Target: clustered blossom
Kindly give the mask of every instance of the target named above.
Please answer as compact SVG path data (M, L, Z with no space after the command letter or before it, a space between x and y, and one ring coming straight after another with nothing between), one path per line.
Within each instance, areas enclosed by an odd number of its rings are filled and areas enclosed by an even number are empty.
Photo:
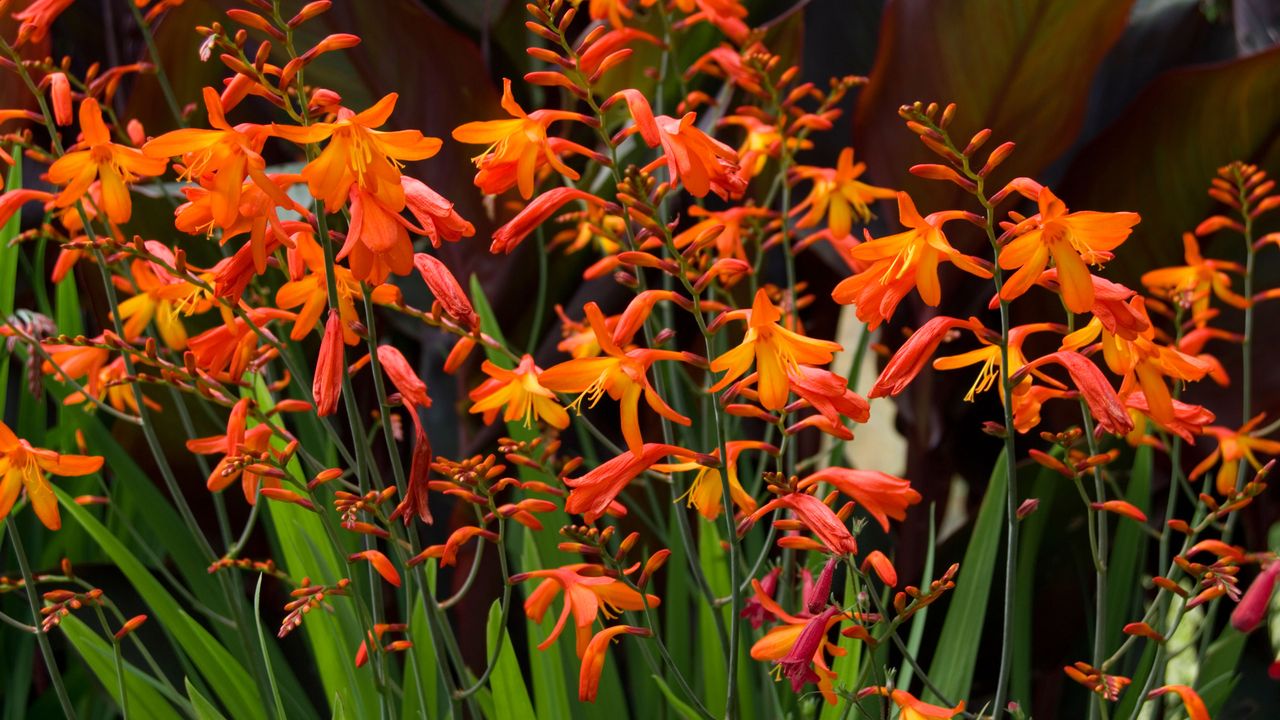
M290 586L280 638L359 591L435 593L436 570L470 568L456 596L429 599L433 628L471 589L488 547L500 554L504 618L517 601L535 625L556 610L554 625L532 645L545 652L571 627L581 701L596 701L609 648L625 635L666 657L651 611L664 606L669 539L622 529L677 521L685 538L697 537L690 568L712 555L732 580L722 600L695 569L724 633L802 696L812 685L825 704L876 702L905 719L968 717L962 697L928 704L904 688L837 672L839 658L886 644L902 624L955 588L958 566L917 582L883 541L926 500L909 479L875 469L874 453L847 459L841 446L873 415L872 399L908 393L925 370L978 369L964 402L992 390L1006 414L986 429L1007 441L1005 466L1016 474L1014 449L1079 486L1092 533L1110 519L1150 529L1148 513L1101 482L1120 445L1215 444L1185 479L1208 478L1196 518L1162 518L1186 543L1153 581L1161 602L1178 596L1180 612L1223 598L1239 602L1230 622L1247 633L1266 617L1280 569L1275 556L1204 536L1267 490L1268 459L1280 453L1263 414L1221 424L1211 410L1181 399L1187 383L1234 381L1210 347L1246 339L1219 327L1216 303L1248 310L1271 295L1235 291L1246 267L1202 254L1201 238L1244 227L1232 216L1215 216L1184 238L1185 265L1151 270L1141 280L1150 297L1099 274L1140 226L1137 213L1076 210L1031 177L993 179L1013 144L982 153L991 131L981 131L959 151L949 129L956 107L904 106L903 120L943 162L913 167L915 175L965 189L964 207L921 208L908 193L869 184L875 173L844 147L833 167L797 163L812 133L831 129L858 77L806 84L772 52L740 0L542 0L528 5L535 65L522 82L545 87L546 108L516 101L525 87L504 77L498 117L476 118L451 130L452 141L477 148L473 186L499 209L487 242L447 197L415 176L445 142L401 125L395 92L353 108L333 89L305 84L303 71L319 56L356 46L360 38L338 33L297 54L293 31L330 7L313 2L288 21L257 0L227 16L245 28L200 27L206 56L217 52L232 76L201 91L203 111L168 133L109 127L115 84L86 84L50 62L18 66L50 87L53 111L9 116L75 128L75 141L37 154L52 192L12 187L0 195L0 225L27 203L42 203L50 234L63 242L52 279L92 267L106 279L111 327L89 337L30 333L12 321L0 327L51 383L72 385L61 401L151 429L174 409L142 389L157 384L209 410L213 435L189 436L184 447L208 466L205 488L215 494L237 485L254 518L275 508L329 519L342 575L310 579L311 570L237 558L243 541L208 570L253 570ZM562 342L540 349L541 300L527 351L506 341L486 299L452 269L445 243L487 243L493 261L530 254L534 235L543 252L590 255L584 280L612 280L630 295L556 305ZM838 360L853 349L817 335L810 308L819 300L847 306L868 332L902 324L904 302L939 308L963 284L1001 318L933 315L897 344L864 397ZM103 470L104 457L37 448L0 422L0 519L24 501L48 530L60 529L59 500L47 476L80 477ZM465 383L453 422L501 426L495 452L455 458L434 454L428 418L449 412L435 374L376 328L385 315L442 339L443 370ZM730 109L695 88L667 114L632 58L636 47L669 54L688 28L706 24L722 41L681 76L693 88L721 80L736 102ZM356 669L413 648L418 615L386 618L381 604L351 640ZM1213 195L1249 220L1279 204L1263 171L1237 163L1221 170ZM134 190L170 173L181 185L170 239L135 235ZM794 257L825 240L849 270L822 298L794 276ZM1105 702L1116 702L1132 682L1100 658L1065 666L1065 675ZM70 1L37 0L18 13L17 45L40 41ZM46 593L45 632L102 593ZM1151 613L1124 626L1129 637L1163 645L1177 627ZM1194 720L1209 716L1196 690L1173 683L1147 692L1176 695ZM1053 314L1011 326L1009 305L1048 297ZM1054 409L1076 406L1081 427L1031 433L1059 422ZM441 654L443 683L481 675ZM295 174L267 165L268 152L306 158ZM800 201L773 207L769 172ZM275 110L278 122L251 124L250 102ZM879 210L895 230L876 237L865 227ZM989 233L989 254L967 240L977 227ZM272 41L289 48L284 66L272 65ZM333 447L308 447L316 427ZM741 556L750 532L760 560ZM706 711L688 687L674 691ZM1242 568L1259 575L1242 591ZM421 543L426 524L441 542Z

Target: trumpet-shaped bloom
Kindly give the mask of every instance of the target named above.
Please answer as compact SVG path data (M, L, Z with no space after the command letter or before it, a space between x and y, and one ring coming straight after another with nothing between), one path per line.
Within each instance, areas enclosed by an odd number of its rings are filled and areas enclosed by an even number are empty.
M781 621L751 647L750 654L753 660L778 662L778 670L790 680L794 691L798 692L808 682L816 683L827 704L834 705L837 701L833 683L837 675L830 669L826 655L841 656L845 651L826 637L831 628L847 617L835 607L829 607L820 614L812 617L797 617L785 612L763 589L758 581L753 580L754 598L763 608Z
M300 270L305 269L305 274L299 273L300 277L284 282L276 292L275 303L280 309L291 310L299 308L289 336L292 340L302 340L314 330L324 310L328 306L327 277L323 250L312 234L303 232L294 236L295 247L291 255ZM361 295L360 283L347 268L334 265L334 276L339 300L338 307L340 315L344 342L350 346L360 340L351 327L358 319L354 300Z
M582 661L580 671L579 699L584 702L594 702L597 696L600 677L603 670L607 649L611 641L623 634L646 636L651 635L651 631L646 628L623 625L619 625L604 629L594 635L581 654Z
M639 452L627 451L605 462L578 478L565 478L564 483L571 488L565 503L565 511L572 514L582 514L589 522L593 522L606 512L619 494L630 482L663 458L673 454L690 459L695 454L680 447L657 443L648 443Z
M907 193L897 193L900 223L910 230L862 243L850 249L849 254L855 261L867 263L865 269L842 281L833 289L832 296L838 303L855 305L856 316L872 329L891 316L899 303L914 287L926 304L935 307L941 302L941 287L937 272L940 262L945 260L974 275L986 278L992 275L976 259L961 253L951 246L942 230L945 223L963 216L959 211L938 212L922 218Z
M966 703L962 701L952 708L933 705L922 701L904 690L884 687L876 687L862 691L859 696L874 694L888 697L899 709L899 720L950 720L963 712Z
M487 145L487 149L473 159L478 171L474 183L487 194L497 194L517 185L522 198L529 199L533 194L537 170L546 164L572 181L580 178L579 174L563 163L559 155L567 151L592 154L588 149L560 138L548 139L547 131L550 124L557 121L570 120L594 124L590 118L575 112L545 109L527 113L513 98L511 80L505 78L501 106L513 117L509 119L471 122L457 127L452 134L455 140L468 144Z
M830 467L812 474L800 481L798 488L803 489L825 482L829 483L843 494L853 499L875 518L885 532L889 529L889 518L900 521L905 519L907 507L921 502L921 495L910 487L909 481L882 472L835 467Z
M709 236L713 239L705 242L714 246L717 256L721 258L734 258L747 261L748 257L743 244L743 224L753 219L767 218L773 214L769 209L749 206L734 207L720 211L711 211L696 205L688 209L689 216L703 219L676 235L673 239L676 247L683 250L702 238Z
M678 500L687 500L687 506L694 507L706 520L713 521L721 514L723 502L723 480L727 477L731 499L740 512L751 514L759 505L740 483L738 475L738 460L742 452L749 449L778 454L778 448L760 441L746 440L731 440L726 443L729 460L723 465L727 475L722 476L720 467L704 465L696 461L654 466L655 471L669 472L697 471L689 488ZM714 459L719 460L719 447L710 454Z
M212 307L212 300L203 289L185 280L173 276L149 262L136 261L132 264L131 273L136 291L134 296L120 303L119 311L126 339L135 340L141 336L149 324L154 320L157 331L167 346L175 350L183 350L187 347L188 336L180 316L202 313Z
M791 177L795 180L810 180L813 184L809 194L792 211L793 215L803 215L796 223L797 228L816 227L825 217L833 238L839 240L848 237L855 217L860 223L865 223L871 219L870 203L878 199L890 199L898 195L893 190L870 185L857 180L866 170L865 163L855 163L853 149L845 148L840 154L835 168L800 166L793 169Z
M1201 255L1198 242L1193 233L1183 233L1185 265L1158 269L1144 273L1140 281L1154 294L1165 299L1177 301L1184 297L1190 300L1193 319L1198 327L1206 327L1209 317L1205 314L1209 307L1211 294L1230 305L1239 308L1248 307L1249 301L1231 291L1231 278L1227 271L1240 273L1244 270L1236 263L1220 260L1206 259Z
M1135 213L1069 212L1063 202L1046 187L1042 187L1038 194L1039 213L1022 222L1012 231L1015 236L999 253L999 266L1005 270L1017 269L1003 284L1001 298L1007 301L1024 294L1036 281L1052 259L1057 268L1060 291L1067 308L1076 313L1088 312L1093 303L1094 290L1088 265L1099 265L1113 257L1111 252L1124 241L1141 218Z
M50 530L58 530L61 524L56 498L45 474L69 477L83 476L98 471L104 462L102 457L60 454L55 451L33 447L27 440L18 438L7 425L0 421L0 519L7 517L21 491L25 489L32 508L43 525Z
M856 540L845 525L828 505L812 495L800 491L779 495L746 517L742 527L748 527L766 514L777 509L791 510L802 524L815 534L829 552L836 555L847 555L856 554L857 550Z
M790 390L788 371L799 365L821 365L831 362L834 353L842 349L838 343L810 338L785 328L778 322L782 316L781 312L769 299L764 289L760 289L754 299L752 309L746 312L748 327L741 344L712 360L711 371L727 373L710 390L715 393L746 373L754 362L758 373L758 387L761 404L769 410L779 410L786 405Z
M405 196L399 170L402 161L422 160L435 155L441 146L440 139L427 137L417 130L379 131L375 129L385 124L393 111L398 97L397 93L390 93L360 114L341 107L334 122L320 122L303 127L272 125L272 134L299 144L309 144L329 140L323 151L303 169L302 174L313 196L323 201L327 212L336 212L348 198L353 184L358 184L364 192L374 197L388 212L397 213L405 207Z
M1175 422L1173 400L1164 378L1186 381L1197 381L1214 369L1213 364L1203 359L1189 355L1176 348L1156 343L1154 329L1150 327L1130 339L1108 332L1097 315L1086 326L1064 338L1063 348L1079 349L1099 338L1106 364L1114 372L1123 376L1122 392L1128 392L1139 386L1145 395L1149 408L1148 414L1159 424L1168 425ZM1129 302L1145 315L1143 299L1136 296Z
M122 224L130 219L132 208L131 198L127 186L143 177L156 176L165 172L166 159L147 157L137 149L113 143L108 129L102 120L101 109L96 99L87 98L81 102L79 113L82 141L78 146L84 148L66 153L51 165L48 172L48 179L52 184L65 186L55 198L56 207L69 207L84 197L92 183L100 181L101 205L111 223Z
M713 192L722 199L737 198L745 191L747 182L741 175L736 151L696 127L696 113L689 112L679 119L664 115L655 117L647 99L638 90L624 89L614 96L611 101L620 97L626 101L635 123L634 128L650 148L662 146L663 155L644 169L651 170L665 163L672 183L681 182L688 192L696 197L705 197L708 192Z
M1221 463L1216 478L1216 488L1220 494L1226 495L1235 490L1239 469L1239 463L1243 459L1256 471L1261 471L1263 464L1256 455L1260 453L1271 456L1280 455L1280 441L1256 437L1252 433L1266 416L1259 414L1236 430L1219 426L1209 426L1204 429L1205 433L1215 438L1219 446L1195 467L1190 475L1191 479L1201 477L1221 459Z
M141 149L147 157L164 159L182 155L184 166L181 177L207 180L214 224L224 230L233 226L239 216L240 199L246 176L279 205L292 208L294 204L277 184L264 173L265 163L260 152L267 136L265 127L245 123L233 128L226 119L219 93L211 87L204 87L203 96L211 129L184 128L175 130L148 141Z
M677 351L634 348L625 351L614 343L598 305L593 302L585 306L584 311L604 354L596 357L573 359L557 365L543 372L539 380L545 388L562 393L580 393L570 407L580 411L585 398L592 408L605 393L619 402L623 435L629 449L634 453L642 452L644 445L639 423L639 401L642 396L653 410L670 421L686 426L691 424L690 419L676 412L656 392L647 377L651 365L660 360L680 361L685 357Z
M576 631L576 650L579 657L585 657L585 651L592 634L590 630L600 615L610 619L625 611L640 611L644 609L646 601L650 608L660 605L660 598L651 594L642 595L619 579L600 574L600 566L582 563L512 575L509 582L516 584L534 578L542 580L538 586L528 594L524 604L526 615L540 624L552 602L563 593L564 605L556 624L549 635L538 645L538 649L545 650L557 639L572 615Z
M541 384L540 379L543 372L534 362L532 356L524 355L514 370L502 368L487 360L482 364L482 369L490 378L470 392L470 398L473 402L470 413L482 413L486 423L492 423L496 417L499 409L503 409L503 418L505 422L520 421L528 428L535 419L544 421L553 427L563 430L569 426L568 414L558 401L554 393Z

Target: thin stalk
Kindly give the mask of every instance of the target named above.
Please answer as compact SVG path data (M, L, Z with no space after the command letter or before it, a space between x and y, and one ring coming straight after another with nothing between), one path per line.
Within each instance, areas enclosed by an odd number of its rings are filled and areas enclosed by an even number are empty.
M129 713L121 645L121 640L114 637L102 607L101 603L95 603L94 608L104 633L112 641L114 660L114 665L117 684L117 690L120 697L119 703L122 720L127 720Z
M145 19L137 3L132 0L123 0L130 9L146 44L150 58L167 105L175 120L179 126L185 126L186 124L166 73L160 59L160 55L150 28Z
M34 577L16 524L11 514L5 521L12 541L14 553L18 561L30 610L34 621L40 622L40 601L37 595ZM73 720L77 717L69 697L46 633L41 625L36 625L36 633L37 642L64 715Z

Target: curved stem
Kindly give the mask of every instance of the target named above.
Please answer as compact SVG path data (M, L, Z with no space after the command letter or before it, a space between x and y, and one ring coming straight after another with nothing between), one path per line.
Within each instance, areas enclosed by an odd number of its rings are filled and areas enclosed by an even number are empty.
M35 621L40 622L40 601L36 593L35 580L16 524L10 515L5 521L12 541L14 553L18 561L30 610ZM41 625L35 628L37 642L64 715L73 720L77 717L69 697L46 633Z

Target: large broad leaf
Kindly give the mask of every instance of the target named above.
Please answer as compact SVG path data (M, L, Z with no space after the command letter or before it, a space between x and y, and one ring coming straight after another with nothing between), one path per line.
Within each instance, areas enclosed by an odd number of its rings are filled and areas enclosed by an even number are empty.
M1083 120L1094 70L1123 30L1132 2L1123 0L1042 0L1014 3L991 0L940 3L921 0L893 0L886 5L880 32L880 45L868 87L860 95L855 120L855 146L870 165L873 176L882 183L917 194L924 213L941 209L958 191L948 184L920 181L907 174L908 167L933 157L903 125L896 112L900 106L917 100L958 103L958 112L952 129L961 144L978 129L991 128L997 141L1016 141L1018 148L1005 164L1004 173L1036 174L1069 147Z
M157 622L167 628L179 645L186 649L193 663L233 716L240 718L266 718L265 707L249 674L222 645L187 612L133 554L100 522L72 500L62 488L54 486L54 490L62 510L88 532L112 560L149 606Z
M956 584L929 671L929 676L935 686L945 693L948 701L967 698L974 674L988 603L994 590L998 596L1002 583L996 581L996 561L1001 549L1005 517L1008 458L1002 453L996 462L962 562ZM934 703L940 699L931 691L926 697Z
M1182 262L1181 233L1191 229L1215 206L1205 191L1217 168L1234 160L1244 160L1274 169L1280 154L1280 47L1263 53L1231 62L1172 71L1161 76L1133 101L1129 111L1083 149L1064 180L1061 195L1069 206L1108 211L1126 210L1141 213L1142 221L1108 268L1117 280L1134 280L1144 269Z

